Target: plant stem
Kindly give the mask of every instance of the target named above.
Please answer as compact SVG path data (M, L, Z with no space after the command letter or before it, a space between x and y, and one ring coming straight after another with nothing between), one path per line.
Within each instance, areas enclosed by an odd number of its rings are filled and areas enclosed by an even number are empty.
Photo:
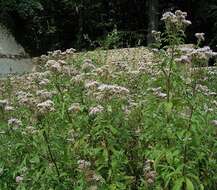
M63 104L64 102L64 93L63 95L62 91L60 87L56 82L55 80L55 86L60 95L60 97ZM71 116L70 115L68 111L69 110L66 110L66 114L68 118L69 122L72 122Z
M55 168L58 178L60 178L60 173L56 162L52 153L49 141L48 136L46 132L47 131L43 131L43 136L45 140L47 147L50 158L55 167Z
M185 143L184 147L184 151L183 164L184 162L182 174L184 177L186 174L186 166L185 166L187 162L187 158L188 148L186 143ZM194 109L195 109L193 105L191 103L190 106L190 112L188 122L188 126L186 132L186 134L190 131L192 124L191 120L192 122L192 120ZM196 84L193 84L193 97L194 97L196 90ZM183 185L182 189L185 190L185 185Z

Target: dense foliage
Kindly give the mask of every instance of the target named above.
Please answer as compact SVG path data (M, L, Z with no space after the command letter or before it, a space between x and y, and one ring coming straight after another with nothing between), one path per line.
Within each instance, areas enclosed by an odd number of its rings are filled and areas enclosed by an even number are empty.
M167 1L161 0L155 0L156 11L153 13L149 12L149 8L154 1L150 0L133 0L129 1L125 0L42 0L0 0L0 12L1 22L6 24L14 33L17 38L28 51L34 54L39 54L47 52L48 50L61 49L63 50L70 47L78 49L88 49L103 46L107 40L106 36L116 28L120 39L116 42L115 47L127 47L139 45L146 45L146 38L150 21L152 14L156 14L156 19L162 13L169 9L180 8L191 13L190 17L195 25L189 29L189 33L191 34L202 29L207 35L207 42L214 47L217 41L216 36L217 24L216 20L217 8L216 10L217 2L214 0L191 0L187 1L181 0L171 0ZM190 35L189 42L193 39ZM112 44L106 47L113 47Z
M216 70L212 71L207 66L207 62L210 57L217 55L208 47L200 47L204 39L204 33L196 33L197 43L194 47L181 46L185 39L184 31L191 22L186 19L186 12L176 11L175 14L170 12L165 13L162 18L165 24L165 32L152 31L156 42L152 50L143 52L143 56L149 53L149 58L143 62L128 62L124 60L114 63L106 60L107 52L103 51L92 53L91 60L84 57L85 53L78 55L73 53L72 49L63 53L56 51L47 56L43 55L40 59L41 63L47 60L45 65L46 71L32 73L24 77L26 85L14 86L19 78L6 80L1 89L0 114L0 190L42 190L46 189L67 190L71 189L80 190L193 190L215 190L217 185L217 140L216 136L217 128Z

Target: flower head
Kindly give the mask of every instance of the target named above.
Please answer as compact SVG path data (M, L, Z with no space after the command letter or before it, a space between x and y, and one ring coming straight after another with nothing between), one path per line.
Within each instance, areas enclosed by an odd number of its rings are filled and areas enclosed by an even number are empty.
M52 72L60 73L62 71L62 67L60 63L54 60L48 60L45 66L49 68Z
M55 110L53 101L49 100L45 100L47 101L37 104L37 108L39 113L43 114L47 113L52 112Z
M69 112L72 113L77 113L81 111L81 108L79 103L73 103L68 109Z
M186 55L182 55L180 58L176 58L175 60L176 62L186 64L191 63L191 57Z
M187 15L187 13L185 12L180 11L182 10L177 10L175 13L175 14L171 12L168 12L164 13L161 19L163 21L164 21L167 27L168 28L172 29L177 31L177 30L179 31L183 29L184 28L185 28L191 24L191 21L190 21L186 19Z
M8 126L12 127L14 129L18 129L22 124L23 123L19 120L15 118L12 118L8 120Z
M16 183L19 183L23 181L23 176L16 176L16 180L15 178Z
M212 120L211 123L213 126L217 127L217 120Z
M0 100L0 108L4 109L7 105L8 103L8 101L6 100Z
M204 41L205 39L205 34L203 33L196 33L195 36L198 40L199 41Z
M95 67L92 62L93 61L89 59L85 59L87 60L84 60L83 65L82 64L81 70L85 72L89 72L95 69Z
M92 164L88 161L84 160L78 160L77 165L78 163L78 167L81 171L82 170L88 169L91 165Z
M92 107L89 109L89 115L92 115L90 116L95 115L104 111L104 108L100 105L96 105L98 106Z

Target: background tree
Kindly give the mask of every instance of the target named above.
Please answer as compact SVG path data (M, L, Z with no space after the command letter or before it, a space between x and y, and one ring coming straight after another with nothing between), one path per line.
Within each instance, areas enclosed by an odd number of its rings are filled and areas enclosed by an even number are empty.
M157 30L158 28L158 23L159 17L158 19L159 5L159 1L157 0L149 0L148 3L148 14L149 20L148 29L147 40L147 44L149 44L153 42L152 34L152 30Z
M216 49L217 36L216 38L217 24L217 0L209 0L205 1L201 0L170 0L166 1L162 0L109 0L111 1L103 0L0 0L0 22L6 25L12 31L19 42L24 46L27 51L33 55L38 55L54 49L63 49L73 47L79 50L89 49L93 49L101 46L107 35L116 28L119 39L115 47L132 47L140 45L146 45L151 42L151 30L163 27L158 23L159 17L157 16L168 10L181 9L188 12L189 16L193 23L187 32L191 36L187 39L187 43L191 43L194 39L194 32L206 32L206 43Z

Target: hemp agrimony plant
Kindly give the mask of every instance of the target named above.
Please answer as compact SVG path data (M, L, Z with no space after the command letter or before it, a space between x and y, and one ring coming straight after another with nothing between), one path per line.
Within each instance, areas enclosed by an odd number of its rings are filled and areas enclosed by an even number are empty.
M169 12L164 13L161 19L165 25L165 32L162 33L157 31L152 32L156 42L154 45L157 49L155 49L156 55L158 75L158 83L160 79L163 92L157 94L165 99L160 103L163 107L163 115L165 119L165 130L160 129L161 132L166 131L165 140L166 153L161 153L165 150L160 151L156 166L160 168L163 173L162 177L165 182L164 187L167 189L185 189L189 190L194 189L204 189L204 181L206 177L201 170L201 164L209 164L207 159L209 155L203 151L203 137L200 135L207 131L210 116L204 108L211 104L213 93L205 86L208 75L208 60L217 55L208 47L200 47L201 42L205 41L204 33L196 33L195 36L197 39L197 44L183 45L185 38L185 28L192 23L187 19L187 13L177 10L175 13ZM197 124L204 121L204 126ZM204 101L204 105L200 104Z
M201 47L201 43L206 39L203 33L195 34L197 40L196 45L185 45L185 28L192 23L187 20L187 13L180 11L174 13L168 12L164 14L161 20L165 23L165 32L152 31L156 41L153 52L146 48L133 49L133 54L138 53L141 57L129 57L132 53L132 49L122 49L103 52L97 51L78 54L71 48L62 53L59 49L37 59L43 72L35 72L18 77L11 77L8 81L0 80L1 89L0 98L0 189L5 190L42 190L46 189L67 190L72 189L81 190L212 190L217 188L217 126L216 71L208 68L208 59L217 55L208 46Z

